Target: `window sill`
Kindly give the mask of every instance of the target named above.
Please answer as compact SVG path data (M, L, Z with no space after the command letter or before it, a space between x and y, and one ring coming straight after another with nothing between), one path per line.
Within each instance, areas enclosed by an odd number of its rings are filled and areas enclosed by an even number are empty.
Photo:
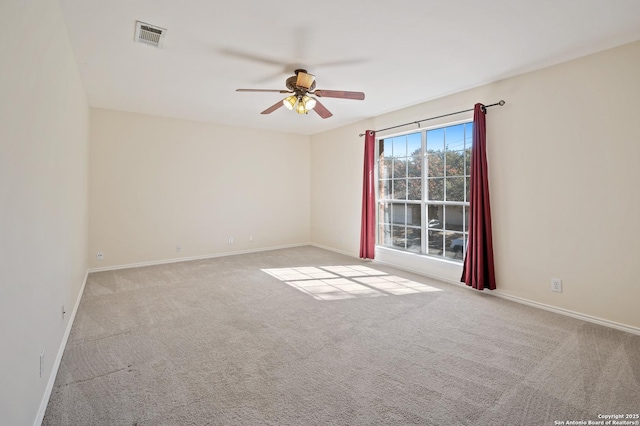
M412 253L381 246L376 246L376 250L375 261L397 267L404 270L450 282L459 283L462 272L463 266L462 262L449 260L448 259L432 257L420 254Z

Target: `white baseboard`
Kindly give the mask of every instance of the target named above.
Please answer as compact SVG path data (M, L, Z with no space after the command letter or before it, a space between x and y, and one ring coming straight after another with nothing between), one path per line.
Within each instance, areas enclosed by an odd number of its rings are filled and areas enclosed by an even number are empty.
M34 422L34 426L40 426L45 416L46 410L52 391L62 358L72 327L88 278L89 270L86 270L83 283L77 297L66 327L64 335L58 350L44 394L36 418Z
M581 320L609 327L634 334L640 335L640 328L623 324L581 313L537 302L527 299L503 293L498 290L488 290L481 293L494 296L540 309L567 316ZM397 268L403 270L454 285L473 291L477 291L463 283L442 277L426 274L422 271L416 270L411 270L410 268L400 267L391 263L374 260L374 262Z
M208 259L260 252L297 247L312 245L313 244L307 242L305 243L300 243L267 247L262 248L238 251L228 252L195 256L174 258L155 261L151 261L127 264L108 266L109 267L93 268L88 270L89 273L133 268L165 264L184 262L188 261Z
M360 258L352 253L341 250L335 248L322 245L314 243L309 243L308 245L329 251L355 258L359 259Z
M638 335L640 335L640 328L627 325L577 312L544 304L515 296L512 296L495 290L493 291L488 291L487 294L530 306L567 316L581 320L601 325Z

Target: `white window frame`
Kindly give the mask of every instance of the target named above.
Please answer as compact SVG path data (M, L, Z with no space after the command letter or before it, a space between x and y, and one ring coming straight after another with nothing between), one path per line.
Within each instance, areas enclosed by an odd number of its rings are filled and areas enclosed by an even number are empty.
M376 137L375 152L376 164L374 176L377 187L375 192L376 206L376 247L422 256L437 260L459 263L463 262L468 236L468 227L466 223L470 201L433 201L427 200L428 180L427 145L426 136L428 131L456 126L462 124L473 123L473 119L464 119L421 128ZM380 140L383 140L416 133L420 133L421 145L422 172L421 181L421 200L408 200L380 199ZM421 218L421 252L419 253L394 246L380 244L380 230L381 218L379 218L381 203L385 202L396 204L420 204ZM463 232L466 228L464 248L460 259L445 256L446 248L443 242L443 251L440 255L429 254L429 232L427 210L428 205L457 206L464 206L467 210L467 214L463 214ZM464 190L465 198L467 191L467 182L465 177ZM465 169L463 177L471 173ZM405 207L405 230L407 225ZM389 223L393 226L393 221ZM443 222L443 232L445 230Z

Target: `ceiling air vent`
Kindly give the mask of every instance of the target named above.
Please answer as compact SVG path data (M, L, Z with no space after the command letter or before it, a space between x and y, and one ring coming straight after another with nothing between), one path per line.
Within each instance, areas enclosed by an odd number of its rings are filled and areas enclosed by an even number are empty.
M164 41L165 35L167 30L163 28L152 25L138 21L136 21L136 28L134 41L136 42L145 44L160 48L162 47Z

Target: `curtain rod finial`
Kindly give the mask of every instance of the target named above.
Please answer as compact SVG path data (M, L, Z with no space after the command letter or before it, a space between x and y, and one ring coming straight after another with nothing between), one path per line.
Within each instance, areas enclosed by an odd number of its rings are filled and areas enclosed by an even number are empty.
M501 106L504 106L506 102L504 100L500 100L498 104Z

